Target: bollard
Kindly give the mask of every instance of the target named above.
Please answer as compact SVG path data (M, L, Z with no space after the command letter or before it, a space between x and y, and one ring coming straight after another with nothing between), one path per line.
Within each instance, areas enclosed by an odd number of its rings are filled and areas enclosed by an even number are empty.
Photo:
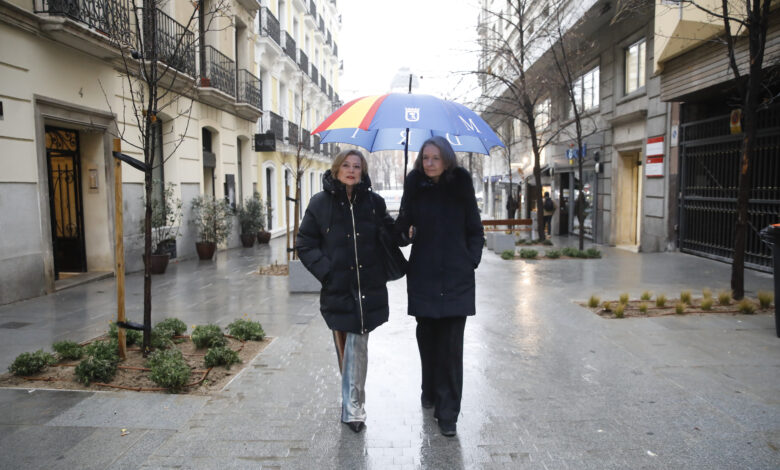
M775 309L775 314L776 334L780 338L780 312L778 308L778 302L780 299L780 273L777 272L780 270L780 224L775 224L766 227L760 231L760 235L763 241L772 248L773 258L774 297Z

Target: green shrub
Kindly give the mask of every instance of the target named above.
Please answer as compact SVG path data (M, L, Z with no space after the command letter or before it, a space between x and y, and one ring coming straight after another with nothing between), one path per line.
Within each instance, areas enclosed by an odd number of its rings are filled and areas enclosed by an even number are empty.
M521 258L526 259L533 259L537 257L538 253L538 251L533 249L521 249L519 254Z
M629 301L629 295L628 293L624 293L619 295L619 303L624 305L628 303Z
M587 258L595 259L597 258L601 258L601 253L598 249L592 248L588 248L584 253Z
M142 344L143 335L142 331L135 330L129 329L125 329L126 345ZM115 322L111 322L109 330L109 337L113 339L118 339L118 327Z
M515 244L517 246L521 246L526 244L526 240L522 238L521 238L517 240Z
M612 306L611 302L607 301L604 301L602 305L603 310L607 312L611 312L612 310Z
M751 301L745 298L740 301L738 305L738 312L745 314L754 314L756 310L756 305Z
M263 340L265 334L261 325L259 322L242 319L237 319L229 324L227 328L229 334L243 341L251 340L258 341Z
M679 301L675 304L675 312L679 315L681 315L685 313L685 308L686 310L687 305L685 302Z
M117 362L112 360L90 355L76 366L75 370L75 374L79 382L88 385L93 382L98 382L107 383L111 381L115 375L117 370Z
M191 369L184 359L180 351L176 349L170 349L168 350L159 350L152 353L147 361L147 367L151 368L150 375L150 379L160 386L169 389L170 392L176 393L186 386L189 381L191 374Z
M541 243L546 246L552 246L553 244L553 242L552 241L548 239L544 239Z
M84 352L86 356L91 356L97 359L106 360L115 363L119 363L118 342L115 338L107 341L95 341L84 347Z
M719 304L724 306L726 305L730 305L732 298L732 294L728 291L721 291L718 295L718 302Z
M597 308L600 302L600 298L595 295L593 295L589 298L588 305L591 308Z
M773 293L766 291L760 291L757 293L758 301L759 299L760 308L765 309L770 307L772 303L773 299Z
M619 303L613 310L614 315L615 314L616 318L624 318L625 306L625 304Z
M711 289L707 288L704 288L702 291L702 297L705 298L710 298L712 297L712 293Z
M713 303L713 299L710 297L704 297L701 302L700 306L703 310L708 311L712 309Z
M552 259L556 259L560 258L561 254L560 250L548 250L544 253L546 257Z
M185 333L187 329L187 325L181 320L177 318L169 318L159 322L154 326L160 330L160 331L164 330L172 332L170 336L181 336Z
M227 341L219 327L213 323L208 325L200 325L195 327L192 333L191 338L197 348L209 348L219 346L223 346L227 344Z
M514 251L512 250L505 250L500 255L502 259L506 260L510 260L514 258Z
M172 347L174 343L170 334L170 330L164 329L161 331L157 329L153 328L151 332L150 345L152 349L161 350L168 349Z
M575 248L569 247L565 247L561 249L561 253L565 256L572 257L577 257L578 252L580 251Z
M665 306L666 304L666 300L667 300L665 295L661 294L661 295L656 296L656 306L661 308Z
M18 355L8 369L13 374L19 376L28 376L40 372L48 366L56 363L57 361L55 357L50 353L40 350L33 352L26 352Z
M691 304L691 300L692 296L691 291L685 290L687 291L682 291L680 294L680 301L686 304Z
M641 302L638 307L640 312L643 314L647 314L648 310L648 306L646 302Z
M210 348L205 355L205 363L206 367L212 367L222 365L229 369L231 365L240 362L238 352L224 346L220 346L218 347Z
M57 353L60 359L67 360L75 360L80 359L83 355L83 349L78 343L71 341L64 340L56 342L52 345L52 349Z
M651 300L652 296L652 293L649 291L645 291L641 294L640 299L644 301L648 301Z

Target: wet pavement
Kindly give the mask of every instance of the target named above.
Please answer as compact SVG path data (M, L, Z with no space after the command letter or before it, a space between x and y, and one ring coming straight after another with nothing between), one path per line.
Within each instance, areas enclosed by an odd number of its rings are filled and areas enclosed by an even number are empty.
M780 467L780 349L772 315L717 315L605 320L573 303L597 293L604 300L628 291L635 298L646 289L675 298L681 290L727 289L730 266L680 253L636 254L605 247L602 260L505 261L487 250L477 274L477 315L466 321L463 400L457 438L441 437L431 411L422 409L419 402L419 365L412 318L406 316L405 279L390 284L391 320L370 335L367 392L367 430L357 435L340 423L340 383L331 336L319 315L317 294L287 294L285 278L251 274L261 264L283 259L283 240L273 240L271 246L220 252L216 262L185 261L173 264L165 275L154 277L155 321L173 315L192 325L213 321L223 326L243 314L260 321L274 340L224 391L210 397L155 394L66 392L32 389L0 391L0 468L200 468L349 469L421 468L436 469L497 468L570 469L639 468L773 469ZM18 353L46 347L58 339L86 340L104 331L115 313L113 278L0 308L0 366L6 368ZM141 275L129 275L127 281L129 318L140 321ZM771 275L747 271L747 294L773 289Z

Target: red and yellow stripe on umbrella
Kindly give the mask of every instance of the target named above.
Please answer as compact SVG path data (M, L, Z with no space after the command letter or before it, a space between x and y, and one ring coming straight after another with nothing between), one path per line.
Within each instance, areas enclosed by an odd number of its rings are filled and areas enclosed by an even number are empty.
M342 106L332 114L315 129L312 134L327 130L351 128L359 128L364 130L368 130L370 124L380 105L388 95L382 95L368 96L356 99Z

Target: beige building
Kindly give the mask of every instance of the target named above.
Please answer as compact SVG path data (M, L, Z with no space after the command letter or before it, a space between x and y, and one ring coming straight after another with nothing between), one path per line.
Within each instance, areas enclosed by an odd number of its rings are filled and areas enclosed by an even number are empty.
M4 234L0 243L0 304L52 292L71 278L114 273L114 197L112 139L119 134L123 137L123 152L142 161L144 156L138 148L138 126L124 64L132 61L135 25L129 0L0 0L0 201L0 228ZM223 15L208 19L208 32L199 35L198 18L185 28L195 8L190 1L170 0L155 10L160 60L172 69L167 73L177 77L157 115L161 125L156 135L166 162L154 172L157 179L174 184L185 210L177 248L178 256L194 256L194 233L187 223L190 201L199 194L210 194L237 203L256 189L261 167L253 151L253 139L263 106L255 52L258 3L251 0L228 0ZM123 163L124 225L127 271L141 270L141 235L143 174ZM171 47L182 34L193 47L174 51ZM213 0L201 0L201 13L213 10ZM147 22L140 28L148 38L152 29ZM238 235L230 237L227 247L238 245ZM117 44L126 45L124 58Z
M263 84L263 116L257 125L257 178L259 191L268 207L267 225L274 236L280 236L293 226L293 203L285 200L295 194L295 173L298 169L299 154L301 165L301 216L310 198L321 189L321 177L330 166L335 146L320 143L320 137L309 133L335 109L339 101L338 86L340 67L337 44L341 21L335 0L263 0L258 19L258 30L255 57Z

